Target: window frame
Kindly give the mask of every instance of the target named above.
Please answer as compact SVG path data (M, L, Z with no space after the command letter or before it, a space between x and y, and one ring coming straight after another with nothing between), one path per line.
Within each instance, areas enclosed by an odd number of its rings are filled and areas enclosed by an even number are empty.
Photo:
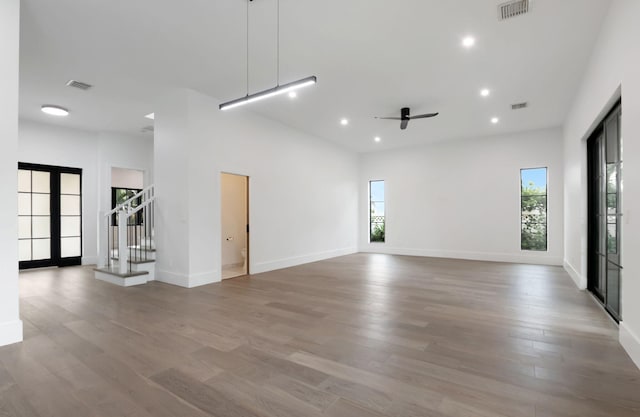
M519 179L520 197L520 250L523 252L534 252L538 253L543 252L549 252L549 170L548 166L538 166L534 167L524 168L519 169L520 175ZM544 168L545 172L545 194L538 194L526 197L544 197L545 204L544 219L545 219L544 226L544 234L545 244L544 249L539 249L523 248L523 229L524 223L523 200L525 196L523 194L524 187L523 180L523 171L539 170ZM535 223L539 225L544 223Z
M376 244L384 244L386 241L386 187L385 180L368 180L368 185L368 242ZM383 183L383 189L384 195L382 201L375 201L376 202L381 202L384 206L384 214L382 217L382 222L373 222L372 204L375 202L372 200L372 184L379 182ZM373 240L373 224L379 224L382 223L382 240Z
M142 189L138 189L122 187L111 187L111 207L113 210L116 206L116 198L117 190L124 190L128 192L132 191L134 196L143 190ZM143 224L143 216L142 211L137 212L135 217L135 221L127 225L129 226L139 226ZM118 216L116 212L112 216L112 226L118 226ZM142 203L142 197L139 197L137 203L134 207L136 207Z

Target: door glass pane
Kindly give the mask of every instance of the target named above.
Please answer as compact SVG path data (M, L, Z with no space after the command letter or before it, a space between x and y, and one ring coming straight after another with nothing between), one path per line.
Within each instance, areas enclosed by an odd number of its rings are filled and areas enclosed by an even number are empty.
M36 171L32 171L32 188L33 186L32 192L37 193L50 193L50 173L48 172Z
M617 189L617 169L615 164L608 164L607 167L607 193L616 193Z
M614 222L614 224L608 224L607 227L607 245L608 253L613 254L617 253L617 226Z
M606 293L606 289L605 284L606 284L607 262L605 257L598 255L598 289L604 297Z
M50 215L50 194L32 194L32 198L33 210L32 215Z
M18 170L18 191L21 192L30 192L31 190L31 171L27 170Z
M607 197L607 210L608 214L616 214L617 212L617 194L608 194Z
M60 176L60 188L61 194L69 194L80 195L80 175L74 174L62 173Z
M51 238L50 230L51 232L50 217L48 216L33 216L32 219L33 234L33 238Z
M70 238L61 238L61 257L72 257L81 256L81 237L74 237Z
M80 236L80 216L74 216L72 217L61 217L61 237L67 237Z
M599 216L598 219L598 236L601 236L599 237L605 236L606 232L606 226L605 221L603 216ZM606 243L607 245L606 239L602 238L598 239L598 251L601 255L606 253Z
M50 245L51 244L50 239L32 239L33 251L33 260L47 259L51 258Z
M25 193L19 193L18 196L18 214L21 215L31 215L31 194Z
M27 240L19 240L18 244L19 248L19 261L30 261L31 259L31 240L29 239Z
M81 215L80 204L80 196L64 195L60 195L60 215Z
M613 117L606 122L606 161L608 164L617 162L618 158L618 116Z
M19 239L25 239L31 238L31 217L24 216L20 216L18 219L18 223Z
M616 266L610 263L608 264L607 291L607 299L606 301L607 305L614 313L619 314L620 308L619 301L620 303L620 269Z

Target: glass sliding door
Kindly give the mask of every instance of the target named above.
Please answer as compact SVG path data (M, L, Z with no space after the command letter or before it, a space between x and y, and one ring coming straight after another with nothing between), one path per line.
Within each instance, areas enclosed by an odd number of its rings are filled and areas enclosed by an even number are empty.
M18 229L19 265L20 269L51 266L80 265L82 251L81 216L81 169L21 163L18 163Z
M588 197L589 227L588 289L601 301L607 310L617 321L621 321L620 294L620 284L622 268L621 250L622 190L622 151L621 128L621 109L618 104L588 140L588 159L589 193Z

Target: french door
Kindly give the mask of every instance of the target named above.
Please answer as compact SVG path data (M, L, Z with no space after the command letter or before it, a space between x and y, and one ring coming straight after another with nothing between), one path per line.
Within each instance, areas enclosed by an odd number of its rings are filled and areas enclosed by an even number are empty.
M23 269L50 266L59 266L80 265L82 253L82 236L81 169L43 165L18 163L18 226L19 268Z
M622 169L621 108L618 104L609 114L588 141L588 169L589 181L588 204L589 227L588 238L588 288L599 300L616 321L621 321L620 289L622 266L621 249L622 201Z

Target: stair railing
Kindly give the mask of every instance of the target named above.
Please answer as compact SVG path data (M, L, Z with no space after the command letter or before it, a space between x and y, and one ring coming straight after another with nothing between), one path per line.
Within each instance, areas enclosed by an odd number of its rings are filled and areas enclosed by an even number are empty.
M123 274L132 273L132 263L150 261L149 252L155 250L154 243L155 190L153 184L138 193L105 214L107 227L107 255L106 264L107 268L111 268L116 257L118 261L118 273Z

